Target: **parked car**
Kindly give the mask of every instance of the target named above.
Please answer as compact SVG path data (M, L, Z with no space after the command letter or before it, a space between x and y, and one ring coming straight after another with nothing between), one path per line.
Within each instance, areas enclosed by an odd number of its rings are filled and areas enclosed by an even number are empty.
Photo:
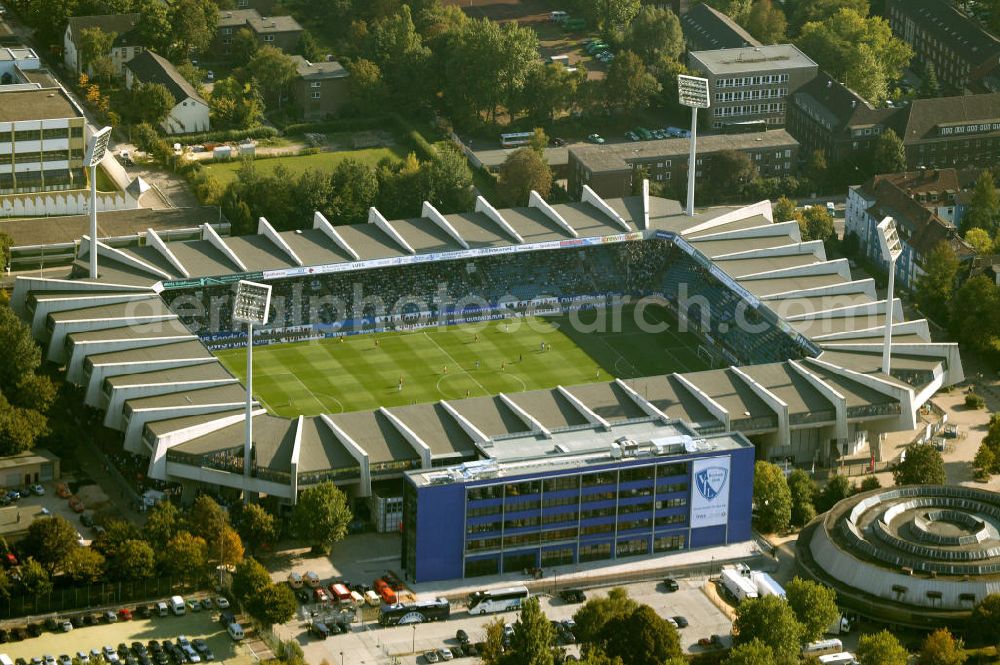
M437 663L441 661L438 655L435 651L429 651L424 654L424 658L426 663Z
M465 630L459 629L456 633L456 639L460 644L465 645L469 643L469 637Z
M83 525L87 527L93 527L95 523L92 514L88 513L84 513L80 515L80 520Z
M214 654L208 646L205 640L201 638L198 638L191 641L194 648L201 656L204 661L214 661Z
M71 493L66 483L56 483L56 494L61 498L67 498L71 496Z
M454 657L449 648L442 648L437 651L439 658L443 661L451 661Z
M61 632L69 632L73 630L74 626L71 620L67 619L63 619L60 623L60 628Z
M678 628L684 628L688 627L689 623L687 619L683 616L680 615L672 617Z
M202 605L204 609L209 610L213 609L213 603L211 599L206 597L202 601Z
M556 137L552 139L552 144L557 147L562 147L567 145L567 143L565 139L557 137Z
M132 616L132 612L127 608L121 608L118 612L118 618L123 621L131 621L133 617Z
M191 612L199 612L201 609L201 604L198 600L192 599L187 601L187 605Z
M106 623L115 623L118 621L118 617L113 610L108 610L103 613L103 618Z
M83 651L78 651L75 657L80 665L89 665L91 661L88 653Z
M586 595L581 589L563 589L559 595L562 600L567 603L581 603L586 601Z
M679 586L676 580L672 578L668 577L663 579L663 586L667 592L675 592L679 590Z
M605 144L605 139L598 134L594 133L587 136L586 141L595 144Z
M229 601L224 597L219 596L216 600L216 604L219 609L229 609L230 605Z

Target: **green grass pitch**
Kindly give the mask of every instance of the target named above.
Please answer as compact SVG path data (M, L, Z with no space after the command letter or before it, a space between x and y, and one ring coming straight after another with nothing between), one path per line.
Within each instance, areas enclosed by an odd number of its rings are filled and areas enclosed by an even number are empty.
M358 335L351 337L257 347L254 352L254 394L271 412L285 417L361 410L547 388L598 381L707 369L696 351L699 339L691 333L680 333L665 309L648 307L643 315L647 321L666 322L669 329L658 333L643 332L635 320L633 308L621 312L621 325L608 332L587 332L598 316L610 319L611 313L586 312L575 315L466 324L404 332ZM245 349L218 351L217 356L235 376L245 379Z

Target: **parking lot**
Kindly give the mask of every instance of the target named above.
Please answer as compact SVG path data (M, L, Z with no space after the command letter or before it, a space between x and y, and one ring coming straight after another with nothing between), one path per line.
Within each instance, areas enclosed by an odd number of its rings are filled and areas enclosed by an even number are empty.
M204 611L182 616L157 617L78 628L66 633L46 631L37 637L0 645L0 653L5 653L12 659L22 658L30 663L32 658L48 655L58 657L64 654L72 657L79 651L88 652L108 646L115 648L121 643L130 644L135 640L146 644L151 640L175 640L181 634L191 640L203 638L213 653L216 662L240 664L253 662L245 647L233 642L217 621L218 613Z
M305 622L299 621L275 628L282 639L296 639L303 647L307 662L318 663L325 659L337 664L341 655L346 663L374 665L388 662L393 655L406 664L426 662L423 655L426 651L459 644L455 637L459 629L465 630L472 642L483 641L483 625L498 616L511 624L517 620L517 612L472 617L462 609L453 611L450 620L416 625L384 628L375 623L355 623L351 633L333 636L325 640L318 640L307 635ZM682 649L687 653L699 652L698 639L714 634L729 634L731 622L708 598L702 590L706 579L681 579L678 592L667 593L662 584L647 582L624 585L633 599L654 608L660 616L685 616L690 626L679 631ZM571 604L543 594L540 598L544 610L549 619L558 620L569 619L581 605ZM588 599L605 595L611 586L586 590ZM567 646L568 653L577 653L575 646ZM477 662L472 659L463 659L458 662Z

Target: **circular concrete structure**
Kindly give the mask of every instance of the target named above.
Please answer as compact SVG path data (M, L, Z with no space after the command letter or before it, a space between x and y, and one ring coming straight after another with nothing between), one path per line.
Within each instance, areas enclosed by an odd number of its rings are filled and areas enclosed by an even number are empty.
M874 490L846 499L805 527L797 543L799 565L810 576L837 589L840 603L865 615L907 625L926 626L962 620L985 595L1000 592L1000 493L959 486L911 486Z

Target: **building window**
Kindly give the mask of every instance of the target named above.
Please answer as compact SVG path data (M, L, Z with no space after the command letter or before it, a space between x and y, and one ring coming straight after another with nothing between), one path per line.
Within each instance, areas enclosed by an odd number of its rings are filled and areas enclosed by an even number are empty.
M41 132L38 130L22 130L14 132L14 138L15 142L28 141L36 141L41 139Z
M320 88L321 86L321 82L317 81L313 81L315 82L311 82L310 87L315 88Z
M611 558L611 543L599 543L601 544L585 545L580 547L579 559L581 563Z
M616 548L616 557L619 558L648 554L649 550L649 543L648 539L633 539L625 541L618 541Z
M222 35L231 35L232 33L232 27L223 27L221 31Z
M68 137L68 128L55 128L53 129L44 129L42 133L43 139L64 139Z
M315 100L320 99L321 97L321 92L319 91L315 91L311 93L311 98Z
M575 490L579 488L579 476L569 476L557 478L552 478L544 480L543 484L545 492L552 492L562 490ZM549 505L548 498L545 503Z
M264 37L264 41L267 42L274 42L275 38L274 35L265 35Z
M574 555L573 548L570 547L543 551L541 555L541 567L546 567L558 565L568 565L573 563Z
M676 535L669 535L656 537L654 541L654 551L659 552L683 549L685 545L685 538L684 534L680 534Z

